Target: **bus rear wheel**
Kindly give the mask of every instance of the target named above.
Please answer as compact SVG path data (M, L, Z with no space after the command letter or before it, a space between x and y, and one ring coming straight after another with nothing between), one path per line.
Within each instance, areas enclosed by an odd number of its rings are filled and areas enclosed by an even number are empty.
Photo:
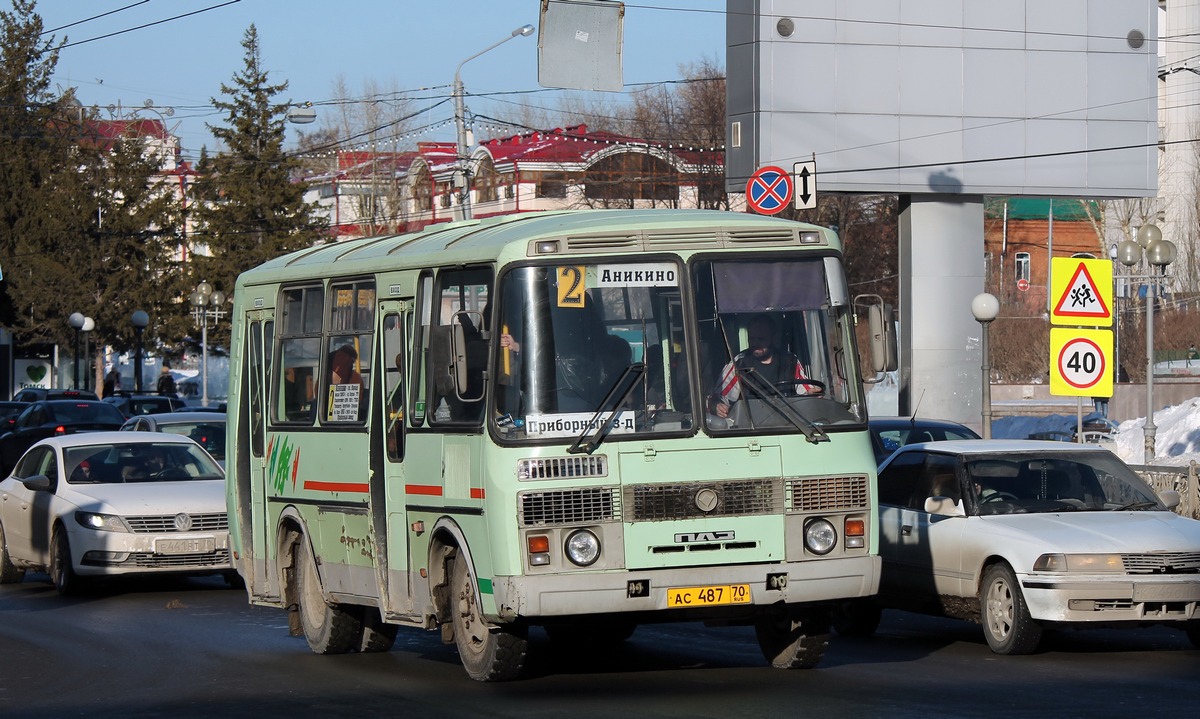
M775 669L806 669L815 667L821 660L828 645L830 626L829 611L824 609L798 610L780 606L766 609L755 621L755 632L763 655Z
M363 635L363 627L360 612L326 601L323 595L315 558L308 539L302 536L298 548L299 553L297 579L298 611L301 628L311 650L318 654L340 654L359 650Z
M469 676L477 681L503 681L517 678L523 670L528 650L527 632L522 628L514 627L491 628L485 620L478 602L477 581L467 559L460 554L454 559L451 574L451 620L460 660Z

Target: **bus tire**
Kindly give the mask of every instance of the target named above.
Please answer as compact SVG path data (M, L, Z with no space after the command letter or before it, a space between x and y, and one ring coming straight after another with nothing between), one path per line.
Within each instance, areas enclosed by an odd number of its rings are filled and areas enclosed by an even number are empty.
M478 604L477 581L467 559L460 554L453 560L451 574L451 620L460 660L469 676L478 681L505 681L517 678L523 670L528 651L527 632L518 627L491 628L485 620Z
M326 601L323 594L315 558L308 539L302 536L297 547L299 553L297 578L298 612L302 631L311 650L318 654L340 654L358 650L362 641L363 627L359 612Z
M399 627L395 624L389 623L383 620L379 610L373 607L364 607L363 611L362 632L362 639L358 650L363 653L380 653L389 651L394 644Z
M0 584L17 583L21 582L25 576L26 570L18 567L12 562L7 547L3 526L0 524Z
M780 606L767 608L755 621L755 631L762 653L772 667L779 669L806 669L818 666L828 645L830 626L829 613L827 609L798 610Z

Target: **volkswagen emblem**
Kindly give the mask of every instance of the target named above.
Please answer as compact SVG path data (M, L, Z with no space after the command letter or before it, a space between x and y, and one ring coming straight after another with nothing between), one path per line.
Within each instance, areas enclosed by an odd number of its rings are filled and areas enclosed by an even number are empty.
M177 531L184 532L189 531L193 525L193 521L190 515L186 513L180 513L174 516L174 525Z
M698 491L695 496L695 504L698 510L704 513L709 513L715 510L718 506L720 497L717 491L712 488L705 488Z

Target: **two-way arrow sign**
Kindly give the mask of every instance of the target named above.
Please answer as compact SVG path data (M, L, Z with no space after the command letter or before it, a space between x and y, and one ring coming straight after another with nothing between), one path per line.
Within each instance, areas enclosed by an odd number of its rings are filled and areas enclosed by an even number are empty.
M793 169L795 182L795 209L814 209L817 203L816 172L816 161L794 163Z

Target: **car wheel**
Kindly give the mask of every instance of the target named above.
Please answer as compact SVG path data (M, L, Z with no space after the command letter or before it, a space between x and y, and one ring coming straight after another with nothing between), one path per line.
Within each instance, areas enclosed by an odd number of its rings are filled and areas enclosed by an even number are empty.
M307 538L302 536L298 548L298 588L299 604L298 611L301 629L311 650L318 654L341 654L359 649L362 636L362 622L358 610L325 601L315 558Z
M15 566L12 562L8 551L3 526L0 524L0 584L17 583L21 582L25 575L26 570Z
M77 575L74 569L69 541L65 530L61 528L56 528L53 533L51 545L51 561L49 569L50 578L59 594L63 596L78 594L83 588L84 580Z
M821 660L828 645L830 626L829 611L815 609L803 611L778 607L770 607L755 620L755 632L761 651L772 667L780 669L806 669L815 667Z
M460 660L469 676L477 681L503 681L517 678L523 670L528 650L528 640L525 630L517 627L492 628L486 621L478 604L477 581L466 557L460 553L452 560L450 601L451 621Z
M875 633L881 620L882 608L874 601L869 599L840 602L835 604L831 611L831 622L833 627L840 636L849 637L870 637Z
M1004 655L1029 654L1036 650L1042 636L1042 627L1032 619L1013 571L1007 564L999 563L988 567L984 574L980 594L983 627L986 640L994 653Z

